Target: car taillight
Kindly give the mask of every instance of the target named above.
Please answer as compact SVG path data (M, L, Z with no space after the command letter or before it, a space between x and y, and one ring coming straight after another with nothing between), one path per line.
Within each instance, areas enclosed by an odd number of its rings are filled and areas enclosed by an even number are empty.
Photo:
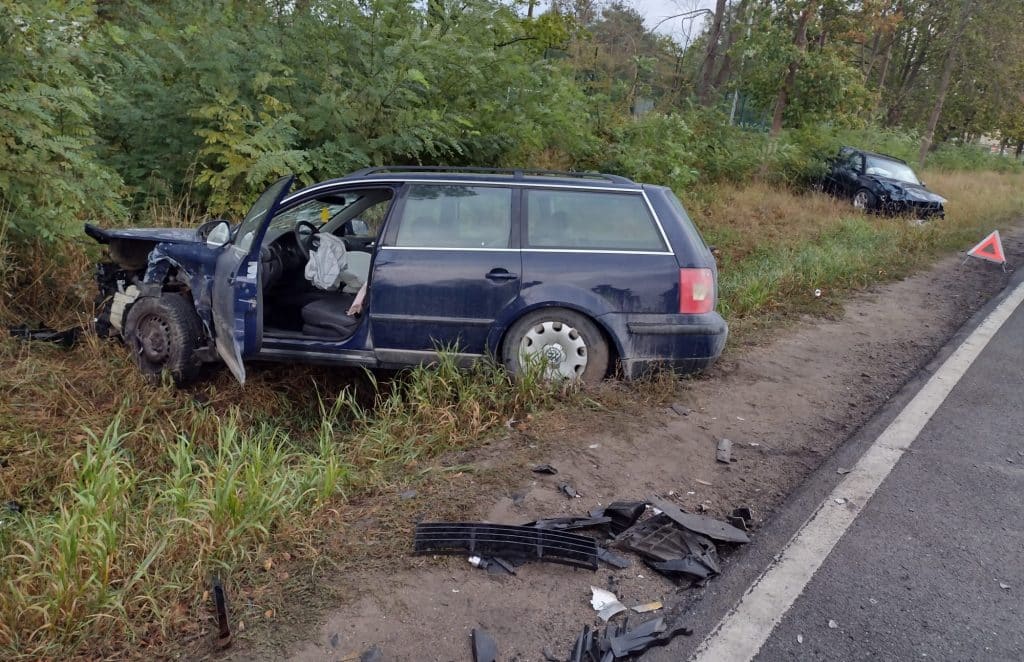
M680 293L679 312L683 314L699 314L711 312L714 307L714 283L711 269L695 268L680 269Z

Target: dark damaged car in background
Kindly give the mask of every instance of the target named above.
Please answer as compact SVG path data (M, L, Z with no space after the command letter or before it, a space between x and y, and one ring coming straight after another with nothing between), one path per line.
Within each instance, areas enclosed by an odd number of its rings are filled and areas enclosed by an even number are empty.
M894 157L844 146L830 161L827 171L821 182L821 188L827 193L851 200L854 207L863 211L896 215L904 215L923 220L944 217L946 199L936 193L929 191L906 162Z
M396 167L367 169L291 192L294 177L282 178L263 193L239 225L216 219L193 229L103 229L87 224L85 233L108 248L109 259L96 267L100 294L96 325L100 334L123 337L144 373L156 375L168 370L179 385L195 378L202 364L222 361L244 384L247 361L302 362L375 368L401 368L435 360L440 349L454 352L461 364L490 355L516 374L531 360L542 360L549 375L593 382L617 373L629 379L659 367L689 373L710 366L722 352L727 336L727 324L716 311L717 271L714 257L671 190L609 175L517 170Z

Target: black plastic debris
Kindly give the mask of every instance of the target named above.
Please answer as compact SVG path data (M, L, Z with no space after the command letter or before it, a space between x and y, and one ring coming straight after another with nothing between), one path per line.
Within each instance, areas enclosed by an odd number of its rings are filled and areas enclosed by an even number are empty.
M731 514L727 519L730 524L743 531L749 531L753 523L752 510L746 506L741 506L734 509Z
M621 633L607 638L614 659L619 659L629 656L641 654L651 648L658 646L664 646L676 636L690 636L693 630L679 625L669 626L663 617L657 617Z
M558 470L550 464L540 464L535 466L532 470L532 472L541 474L554 475L558 473Z
M568 483L563 483L558 486L558 489L566 495L569 499L582 497L578 492L577 492L573 486Z
M669 625L663 617L658 617L630 628L628 618L620 624L606 626L603 631L592 630L589 626L585 626L574 642L567 662L612 662L640 655L652 647L664 646L677 636L690 636L693 630L679 625ZM558 659L545 650L545 659L550 662Z
M624 557L618 555L605 548L599 547L598 559L616 568L621 569L627 568L632 565L630 560Z
M359 662L383 662L384 659L382 650L376 644L362 653L359 658Z
M720 567L714 543L706 537L680 528L666 514L659 514L642 521L622 535L621 544L627 548L643 556L652 568L676 580L685 579L701 581L719 573Z
M597 509L588 513L593 517L607 516L611 518L611 533L617 535L633 526L646 510L647 502L643 501L633 501L623 502L619 501L610 504L602 509Z
M598 549L596 541L592 538L562 531L524 526L502 525L483 523L459 523L438 522L418 524L415 531L414 548L415 553L454 554L464 554L490 557L499 556L509 561L524 560L539 560L596 570Z
M226 592L219 576L212 579L212 592L217 620L217 636L215 640L215 644L219 649L224 649L230 646L232 641L228 618Z
M31 328L26 325L10 326L8 331L11 336L22 340L31 341L50 342L68 348L74 345L81 337L83 330L81 327L74 327L59 331L45 327L35 328Z
M534 521L524 526L532 526L537 528L567 531L591 528L599 526L611 524L612 520L610 517L561 517L557 518L548 518Z
M680 526L688 530L722 542L745 543L750 541L748 535L744 532L731 525L716 519L700 515L685 513L672 503L657 497L650 497L649 503L660 510Z
M497 644L491 635L481 628L474 628L471 633L473 656L474 662L497 662Z

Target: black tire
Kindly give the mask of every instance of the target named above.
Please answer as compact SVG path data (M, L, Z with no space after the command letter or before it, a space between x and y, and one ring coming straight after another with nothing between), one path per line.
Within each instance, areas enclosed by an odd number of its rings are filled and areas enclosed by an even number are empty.
M542 342L544 334L551 334L553 355L559 353L566 358L558 363L565 368L564 376L579 379L588 384L598 383L607 375L610 357L608 344L601 332L591 320L582 314L561 308L546 308L528 313L514 323L506 334L502 346L502 360L507 370L515 376L523 371L521 349L528 336L532 342ZM585 358L585 365L579 366L580 358ZM575 361L569 356L575 350L574 357L579 357ZM568 341L559 344L558 340Z
M157 297L143 297L136 300L129 310L125 324L124 337L142 373L157 381L164 370L169 371L177 386L183 386L194 380L198 374L201 363L195 354L204 337L203 327L191 301L179 294L165 293Z
M854 195L852 200L854 207L868 213L876 212L878 208L878 201L876 196L868 188L860 188ZM863 206L860 206L858 199L863 195Z

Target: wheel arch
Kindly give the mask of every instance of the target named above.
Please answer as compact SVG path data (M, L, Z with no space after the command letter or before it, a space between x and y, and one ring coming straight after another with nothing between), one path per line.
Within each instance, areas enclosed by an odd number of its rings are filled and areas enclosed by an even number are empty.
M595 315L589 310L577 304L557 301L536 303L516 310L514 315L504 320L490 350L498 357L503 356L510 330L520 320L527 315L539 310L550 309L562 309L582 315L592 322L602 335L609 349L609 361L605 376L613 374L617 368L618 362L623 355L623 348L618 337L605 322L600 315Z

